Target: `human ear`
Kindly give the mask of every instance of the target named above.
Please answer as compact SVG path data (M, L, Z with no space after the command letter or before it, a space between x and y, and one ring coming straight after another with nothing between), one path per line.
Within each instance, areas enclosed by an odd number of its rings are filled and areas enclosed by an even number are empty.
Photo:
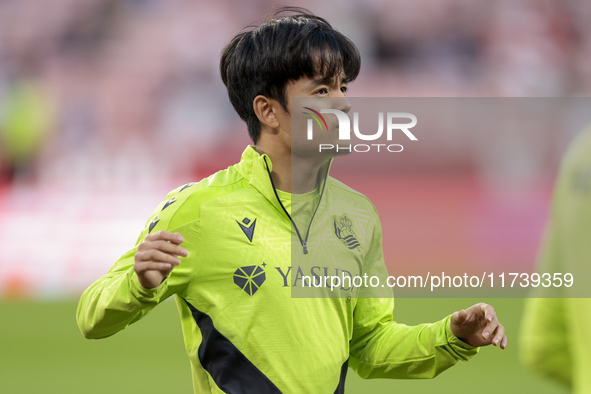
M262 125L265 125L273 129L279 128L279 122L275 112L276 105L276 101L268 98L262 95L257 95L253 101L253 108L256 115Z

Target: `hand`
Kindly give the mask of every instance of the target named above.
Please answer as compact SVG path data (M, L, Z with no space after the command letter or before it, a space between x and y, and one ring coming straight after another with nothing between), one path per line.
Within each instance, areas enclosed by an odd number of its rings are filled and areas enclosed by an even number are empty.
M450 327L453 333L460 339L473 346L485 346L492 343L495 347L500 344L501 349L505 349L507 345L507 337L505 334L505 329L503 325L499 323L493 307L484 303L479 303L467 309L459 311L453 313L450 320Z
M179 246L185 239L178 233L172 233L165 231L159 231L146 237L145 241L138 246L138 251L135 255L134 265L134 269L141 285L145 288L150 289L158 287L161 283L170 273L174 267L180 264L179 255L185 257L188 255L188 251Z

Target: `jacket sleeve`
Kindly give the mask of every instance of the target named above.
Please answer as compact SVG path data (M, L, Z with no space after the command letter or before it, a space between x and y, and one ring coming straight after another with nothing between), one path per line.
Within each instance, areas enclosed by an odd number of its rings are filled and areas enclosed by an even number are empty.
M557 380L568 386L572 386L572 357L569 350L571 345L569 339L566 314L567 299L561 298L533 298L526 300L521 331L519 355L522 363L534 372Z
M547 290L540 286L537 292L532 294L541 298L530 298L525 300L523 316L520 332L519 351L520 361L535 373L555 379L568 386L572 386L572 368L571 339L574 334L570 332L569 325L573 313L580 313L571 309L570 304L572 300L564 297L553 289ZM553 222L548 229L540 256L538 270L542 273L565 272L560 263L564 257L559 239L560 235Z
M450 316L432 324L423 324L415 326L409 326L393 321L394 300L391 295L378 298L358 297L354 312L353 334L350 347L350 365L361 378L432 378L455 364L459 360L467 360L478 352L479 348L471 346L458 338L452 333L449 322ZM367 254L365 263L372 275L387 276L383 256L381 227L378 219L373 236L372 245Z
M158 213L162 210L163 202L153 213L137 241L135 247L120 257L107 273L83 292L77 308L77 323L83 335L89 339L95 339L107 337L112 335L144 317L159 303L173 294L181 292L187 287L191 279L191 273L190 260L194 250L195 230L195 223L191 222L174 229L168 229L169 220L162 218L158 219ZM180 246L188 250L189 254L186 258L180 257L182 263L174 268L158 287L153 289L146 289L140 284L134 269L134 257L140 243L144 242L146 235L160 230L164 230L181 233L185 240Z
M562 289L552 288L546 288L539 286L531 295L538 298L525 299L522 323L520 328L519 353L520 361L535 373L558 380L568 386L572 386L572 356L570 350L572 346L571 341L572 334L569 329L569 321L574 311L569 311L570 299L564 297ZM569 228L574 223L566 223L564 218L574 218L580 216L580 212L565 212L564 208L566 169L564 164L555 189L552 207L552 216L547 228L538 261L538 268L539 274L559 272L565 272L565 264L569 257L564 248L570 244L569 248L571 252L575 249L573 241L568 238Z

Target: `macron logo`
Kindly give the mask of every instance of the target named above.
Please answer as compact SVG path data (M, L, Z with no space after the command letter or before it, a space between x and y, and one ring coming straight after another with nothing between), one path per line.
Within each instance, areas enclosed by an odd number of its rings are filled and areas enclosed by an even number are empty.
M250 242L252 243L252 240L256 223L256 218L251 224L251 220L247 218L244 218L242 222L242 223L236 221Z

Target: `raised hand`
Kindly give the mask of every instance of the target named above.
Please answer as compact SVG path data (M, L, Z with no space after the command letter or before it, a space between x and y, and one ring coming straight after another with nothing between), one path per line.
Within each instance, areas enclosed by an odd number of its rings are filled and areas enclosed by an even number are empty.
M507 345L507 337L505 334L505 329L503 325L499 323L496 313L493 307L484 303L479 303L469 308L459 311L453 313L450 320L450 327L453 333L459 338L465 342L473 346L485 346L492 343L495 346L500 345L500 349L505 349Z
M138 246L138 251L135 255L134 265L134 269L141 285L145 288L150 289L158 287L161 283L170 273L174 267L180 264L179 256L187 257L188 251L179 246L185 239L178 233L173 233L165 231L159 231L146 237L145 241Z

